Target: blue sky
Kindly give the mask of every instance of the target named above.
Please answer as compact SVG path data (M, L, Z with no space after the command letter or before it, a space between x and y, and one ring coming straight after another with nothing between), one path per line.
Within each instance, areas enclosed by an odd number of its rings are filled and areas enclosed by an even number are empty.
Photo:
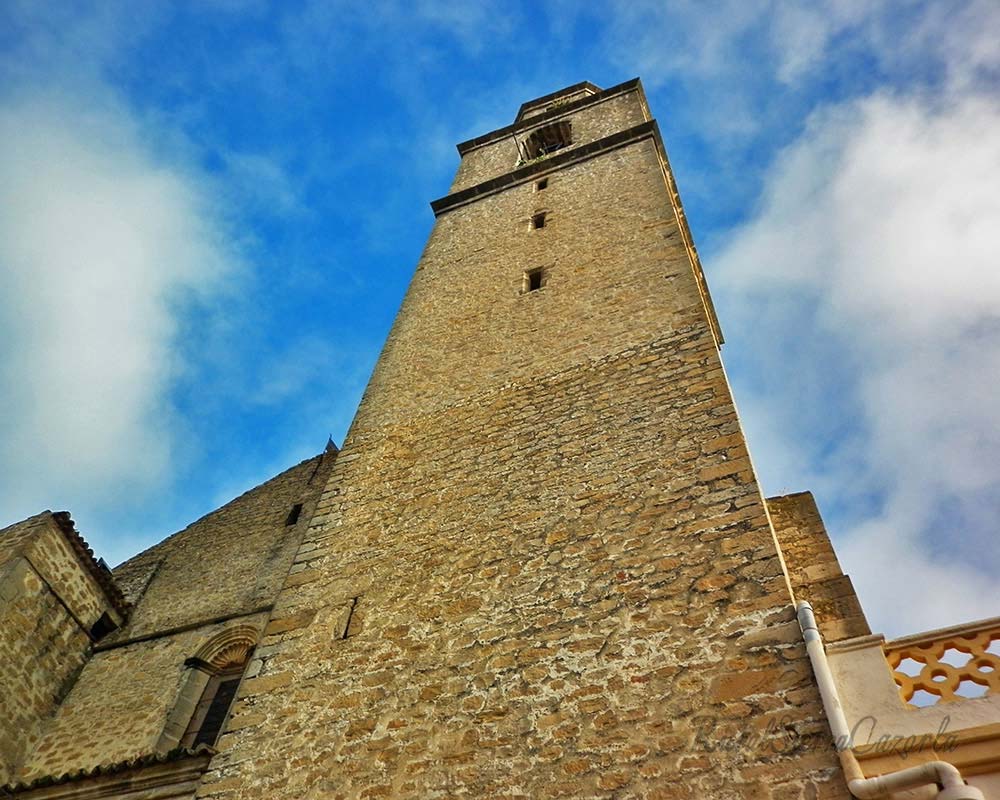
M458 162L455 143L509 123L521 102L585 79L606 87L640 75L660 124L728 340L724 354L759 473L768 494L812 489L875 628L897 634L999 613L1000 526L1000 194L1000 8L993 2L745 2L499 3L165 2L39 3L13 0L0 13L0 525L48 508L70 510L96 551L114 564L286 467L342 439L433 221L428 202L445 193Z

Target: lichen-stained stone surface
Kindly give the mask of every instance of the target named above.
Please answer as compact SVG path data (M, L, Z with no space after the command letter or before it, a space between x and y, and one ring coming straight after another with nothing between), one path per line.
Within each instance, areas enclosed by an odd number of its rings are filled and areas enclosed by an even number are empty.
M257 651L262 668L241 687L234 720L198 792L203 798L444 798L448 797L847 798L792 609L791 595L720 360L710 316L652 128L638 136L552 170L544 190L530 177L441 212L372 380ZM630 114L642 117L641 89L621 94ZM543 287L525 292L524 272L543 267ZM548 213L545 228L532 230L529 219L541 209Z
M294 558L335 460L333 450L300 463L236 499L115 569L114 580L132 606L126 625L95 642L86 633L101 611L96 592L99 588L85 571L70 569L70 551L59 531L43 514L0 532L0 589L5 595L0 610L0 654L5 669L0 670L0 759L0 785L61 776L156 755L169 717L178 703L185 676L185 662L217 635L235 626L262 632L280 587L296 583ZM289 525L289 511L301 503L297 522ZM252 662L247 674L255 674L262 662Z
M169 712L177 698L184 672L184 662L204 642L225 628L224 622L94 653L63 703L46 727L39 743L33 749L17 776L20 781L29 782L40 777L116 763L152 754ZM244 624L264 625L264 614L241 618Z
M62 696L65 683L75 675L86 660L87 636L23 558L0 567L3 596L0 608L0 661L3 665L0 680L0 784L9 781L24 754L39 740L38 723L53 712Z
M55 711L85 663L90 651L89 629L105 611L118 612L91 571L92 559L82 559L67 536L77 537L75 531L65 532L53 513L46 511L0 531L0 786L13 778L21 761L39 741L44 723Z

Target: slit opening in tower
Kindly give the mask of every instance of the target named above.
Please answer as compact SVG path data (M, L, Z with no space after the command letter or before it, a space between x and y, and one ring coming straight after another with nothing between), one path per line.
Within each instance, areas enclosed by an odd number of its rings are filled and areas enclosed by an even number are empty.
M542 212L538 212L532 216L532 229L540 229L545 227L546 221L546 213Z
M548 185L548 178L544 178L536 182L535 187L536 191L541 191L546 189Z
M530 134L525 141L525 147L528 157L532 159L554 152L567 146L572 143L572 134L571 123L567 120L562 120L537 129Z
M523 282L523 292L526 293L536 291L544 285L544 268L537 268L525 272Z
M287 526L295 525L298 521L303 507L303 503L296 503L291 509L286 519L285 524Z

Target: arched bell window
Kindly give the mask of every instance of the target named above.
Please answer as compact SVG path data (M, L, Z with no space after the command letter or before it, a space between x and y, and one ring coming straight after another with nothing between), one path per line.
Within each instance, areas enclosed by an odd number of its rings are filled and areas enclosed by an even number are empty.
M533 159L554 152L567 146L572 143L572 135L571 122L567 120L562 120L534 130L525 141L525 150L528 159Z
M178 746L195 747L201 744L214 746L223 731L240 684L249 662L258 634L256 630L245 626L241 626L223 632L208 642L184 663L185 673L177 700L158 743L158 750L165 752Z

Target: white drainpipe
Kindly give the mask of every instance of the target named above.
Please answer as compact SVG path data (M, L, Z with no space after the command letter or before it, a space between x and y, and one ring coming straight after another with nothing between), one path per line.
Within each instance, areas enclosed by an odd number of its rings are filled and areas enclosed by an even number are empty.
M853 744L850 730L827 659L825 650L812 608L808 602L800 601L797 605L798 619L829 724L850 791L854 796L863 800L886 797L894 792L929 784L937 784L941 789L934 800L986 800L979 789L966 784L957 768L945 761L933 761L885 775L866 779L851 748Z

